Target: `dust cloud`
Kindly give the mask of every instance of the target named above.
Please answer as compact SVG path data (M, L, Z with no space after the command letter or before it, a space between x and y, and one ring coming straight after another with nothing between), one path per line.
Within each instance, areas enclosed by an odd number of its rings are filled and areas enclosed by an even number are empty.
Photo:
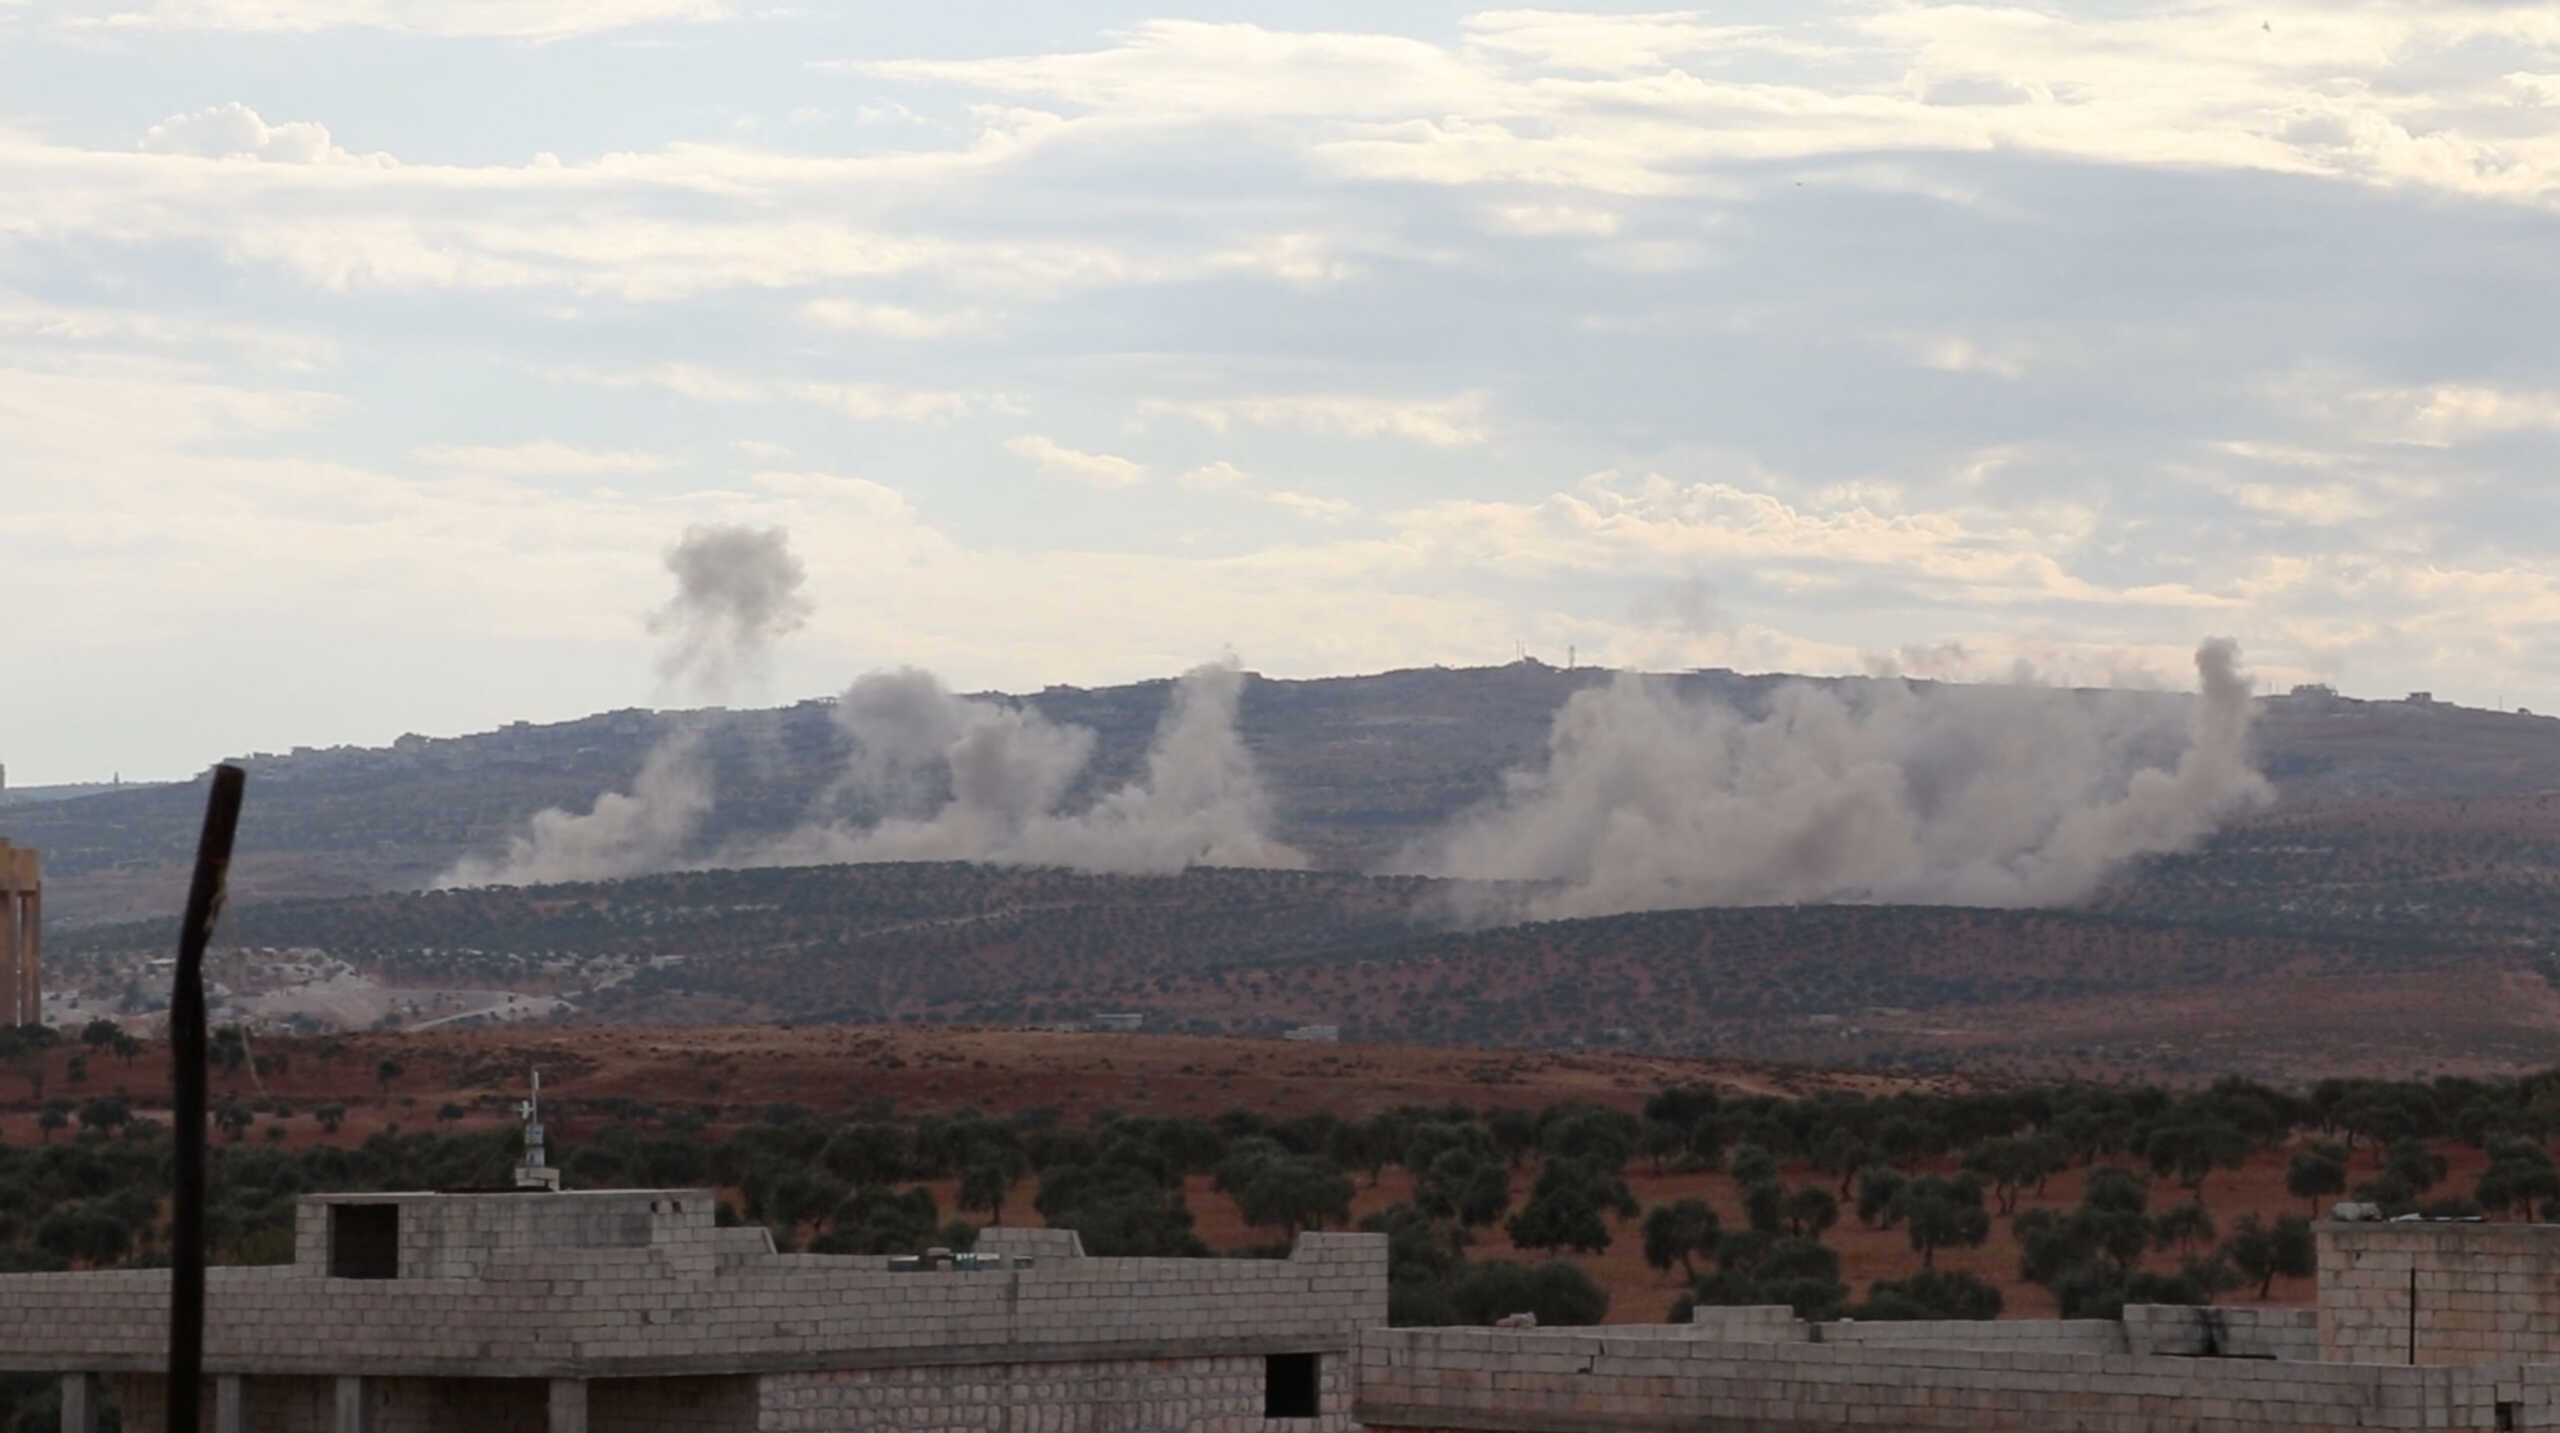
M834 712L856 752L834 796L886 814L870 824L814 823L743 854L734 864L799 864L909 860L956 860L1063 867L1106 873L1166 873L1197 865L1302 868L1305 857L1268 836L1269 801L1236 722L1244 675L1231 663L1194 668L1177 683L1138 778L1070 814L1059 809L1086 772L1095 744L1090 730L1050 722L1033 709L949 694L932 674L912 669L866 676L845 693Z
M704 698L725 698L739 678L759 671L772 642L803 625L811 609L802 591L806 574L781 528L691 525L665 556L665 567L678 583L675 597L647 618L648 631L666 640L657 664L662 680ZM583 815L552 807L535 814L498 857L466 856L435 880L433 887L536 884L602 879L670 868L678 863L715 798L700 725L687 723L668 733L648 754L628 793L604 792Z
M932 673L910 668L862 677L837 702L833 718L849 739L852 753L807 821L788 833L698 851L698 835L718 796L699 723L674 730L650 752L628 792L605 792L584 814L551 808L535 814L497 856L466 856L432 883L438 888L602 880L687 868L928 860L1059 866L1104 873L1170 873L1196 865L1301 868L1304 856L1268 836L1270 801L1237 725L1244 673L1227 662L1196 668L1178 681L1138 777L1074 810L1063 809L1086 775L1097 742L1093 731L1051 722L1031 707L952 695ZM667 640L658 665L663 676L706 696L725 695L732 682L759 669L770 643L804 623L803 570L780 529L696 527L667 556L678 594L649 619L649 630Z
M1839 688L1787 685L1756 720L1719 703L1684 700L1665 683L1631 676L1572 696L1554 721L1543 768L1510 772L1501 798L1407 856L1409 868L1472 881L1537 883L1527 914L1549 918L1720 905L1874 901L2020 907L2065 904L2087 895L2117 866L2138 855L2189 848L2229 816L2273 799L2248 754L2253 692L2231 641L2211 640L2194 654L2200 685L2174 765L2143 764L2143 754L2159 745L2159 706L2019 687L1916 688L1897 680Z

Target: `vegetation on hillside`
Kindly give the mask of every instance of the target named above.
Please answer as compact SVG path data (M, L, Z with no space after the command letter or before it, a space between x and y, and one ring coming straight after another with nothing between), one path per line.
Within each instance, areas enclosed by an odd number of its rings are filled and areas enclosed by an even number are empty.
M1090 1253L1206 1255L1193 1199L1225 1199L1257 1239L1243 1254L1278 1255L1297 1231L1351 1224L1355 1192L1397 1168L1411 1196L1356 1221L1390 1238L1393 1318L1400 1323L1469 1323L1532 1310L1546 1323L1596 1322L1608 1300L1578 1262L1627 1238L1683 1289L1663 1312L1676 1319L1697 1303L1788 1303L1808 1318L1979 1318L2002 1312L2000 1288L1940 1262L2005 1227L2021 1253L2020 1280L2049 1289L2065 1315L2106 1317L2124 1304L2263 1296L2274 1280L2308 1272L2307 1215L2338 1196L2372 1200L2387 1211L2560 1220L2560 1177L2548 1150L2560 1118L2560 1071L2514 1081L2330 1081L2296 1092L2230 1079L2195 1092L2075 1085L1893 1095L1740 1096L1690 1084L1660 1090L1636 1112L1575 1101L1535 1110L1406 1104L1362 1118L1230 1110L1212 1118L1109 1112L1076 1124L1041 1109L906 1116L876 1100L831 1115L785 1104L714 1124L719 1108L607 1098L562 1107L555 1153L573 1186L714 1186L725 1218L766 1224L781 1247L850 1256L969 1244L984 1221L1024 1215L1080 1231ZM239 1264L289 1259L292 1197L307 1191L503 1185L516 1154L512 1130L388 1130L336 1139L344 1106L294 1110L225 1081L217 1114L209 1229L216 1258ZM35 1139L0 1151L0 1270L146 1266L166 1258L162 1203L169 1133L120 1094L43 1090ZM2280 1156L2302 1215L2218 1217L2226 1170ZM1902 1235L1906 1264L1855 1289L1844 1279L1835 1237L1850 1224ZM1631 1189L1637 1174L1715 1170L1736 1192L1724 1211L1692 1198L1643 1206ZM1491 1229L1546 1263L1469 1259ZM9 1069L54 1039L29 1029L0 1035ZM2029 1197L2068 1173L2082 1192L2067 1208ZM2458 1147L2481 1174L2449 1187L2445 1152ZM388 1058L376 1072L385 1104L406 1072ZM218 1037L217 1063L247 1044Z

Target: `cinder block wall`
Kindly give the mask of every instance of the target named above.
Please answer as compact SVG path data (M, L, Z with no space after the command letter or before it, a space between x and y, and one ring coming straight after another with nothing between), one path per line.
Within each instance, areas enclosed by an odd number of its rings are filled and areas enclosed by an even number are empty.
M2341 1428L2560 1430L2560 1368L2497 1364L2465 1368L2357 1365L1943 1347L1617 1339L1603 1332L1436 1330L1377 1330L1362 1339L1357 1413L1370 1430L1510 1430L1514 1433L1898 1433L1914 1429L1990 1430L1994 1433L2162 1433L2324 1433Z
M1261 1433L1266 1428L1294 1433L1354 1433L1352 1355L1334 1354L1321 1359L1318 1418L1274 1421L1264 1419L1265 1365L1261 1357L1095 1360L966 1371L914 1368L771 1375L764 1378L760 1433L833 1433L837 1430L895 1429L905 1433L998 1433L1029 1428L1045 1433L1106 1433L1110 1430L1145 1430L1150 1433Z
M2434 1365L2503 1361L2560 1362L2560 1225L2412 1222L2402 1223L2322 1223L2317 1230L2320 1270L2318 1314L2321 1356L2332 1361Z
M560 1249L482 1265L479 1278L320 1278L306 1266L209 1270L206 1368L212 1373L430 1375L525 1378L704 1375L805 1369L1350 1349L1361 1329L1385 1324L1387 1250L1380 1234L1305 1234L1288 1260L1046 1258L1029 1267L898 1274L876 1259L801 1257L723 1258L707 1224L660 1230L661 1244ZM145 1372L159 1365L169 1289L165 1270L0 1276L0 1372ZM663 1255L676 1242L702 1250L699 1260L673 1261Z

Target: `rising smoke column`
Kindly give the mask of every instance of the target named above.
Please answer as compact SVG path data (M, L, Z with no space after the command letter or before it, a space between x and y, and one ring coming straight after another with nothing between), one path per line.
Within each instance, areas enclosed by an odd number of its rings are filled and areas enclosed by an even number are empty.
M713 698L726 696L737 679L759 668L772 641L801 628L812 610L803 592L805 569L789 549L785 530L696 525L666 554L665 565L678 581L677 595L648 619L648 631L668 639L659 661L660 677L670 685Z
M1575 695L1557 715L1543 769L1510 773L1503 797L1419 853L1419 868L1462 879L1543 882L1554 889L1531 900L1534 915L1555 917L1719 905L1861 900L2029 907L2078 900L2127 858L2191 846L2232 813L2271 800L2271 789L2250 764L2251 683L2237 671L2237 647L2215 639L2196 652L2202 694L2191 706L2185 749L2170 769L2139 765L2135 753L2156 736L2118 705L2022 688L1914 689L1897 681L1837 692L1802 683L1781 689L1757 721L1716 703L1684 701L1665 684L1631 676Z
M1072 814L1058 809L1092 759L1092 732L1050 722L1034 709L952 695L931 674L911 669L865 676L844 694L834 714L856 750L831 799L880 813L867 825L819 821L738 856L739 863L763 864L943 860L1059 866L1105 873L1168 873L1199 865L1301 868L1304 857L1267 836L1269 801L1236 725L1243 675L1232 663L1196 668L1178 681L1139 778Z
M648 630L668 642L658 664L662 678L707 698L726 697L735 681L759 668L772 641L800 627L811 610L801 590L806 575L783 530L700 525L689 527L664 560L677 582L676 596L648 618ZM629 793L606 792L582 815L551 807L534 815L498 858L466 857L434 882L441 887L599 880L674 868L715 798L699 729L687 726L672 731L647 755Z

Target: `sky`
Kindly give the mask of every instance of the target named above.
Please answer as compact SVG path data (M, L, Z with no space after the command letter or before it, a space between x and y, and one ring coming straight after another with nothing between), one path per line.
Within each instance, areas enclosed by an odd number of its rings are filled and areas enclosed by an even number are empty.
M2492 1L2017 5L1798 0L1683 10L1492 10L1434 3L765 5L744 0L0 0L0 596L12 642L0 679L0 758L15 783L181 777L220 757L669 703L645 620L672 589L664 558L690 523L783 526L807 567L812 617L731 700L792 701L907 663L971 690L1161 677L1224 655L1276 677L1513 660L2179 685L2200 637L2238 638L2263 682L2560 709L2560 516L2549 471L2560 426L2560 8Z

